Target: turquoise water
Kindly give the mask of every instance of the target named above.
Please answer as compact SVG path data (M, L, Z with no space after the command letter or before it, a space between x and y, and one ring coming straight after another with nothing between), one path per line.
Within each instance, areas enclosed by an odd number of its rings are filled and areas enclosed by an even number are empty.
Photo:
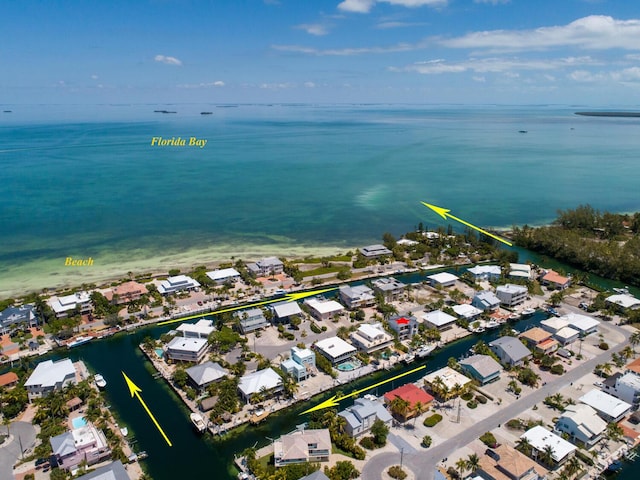
M359 361L355 360L351 360L342 363L336 366L337 369L341 371L352 371L360 367L361 367L361 363Z
M85 418L83 417L77 417L72 420L72 425L74 429L82 428L83 427L87 425L87 422Z
M164 354L164 350L161 348L156 348L155 351L156 355L160 358L163 358Z
M459 217L482 226L543 223L553 218L556 211L588 202L600 209L627 211L640 209L636 155L640 148L637 119L575 117L570 107L461 107L252 105L229 108L175 105L176 115L152 113L163 105L85 107L12 107L13 114L0 116L0 199L0 272L0 295L40 281L39 289L69 272L63 265L66 256L94 257L93 272L103 268L124 275L140 261L156 264L172 254L188 251L225 250L226 258L260 252L266 247L285 255L294 246L347 248L379 240L385 230L399 235L421 222L432 228L442 223L437 216L418 203L422 200L449 208ZM207 147L151 147L153 136L208 139ZM200 116L200 110L214 110L214 115Z

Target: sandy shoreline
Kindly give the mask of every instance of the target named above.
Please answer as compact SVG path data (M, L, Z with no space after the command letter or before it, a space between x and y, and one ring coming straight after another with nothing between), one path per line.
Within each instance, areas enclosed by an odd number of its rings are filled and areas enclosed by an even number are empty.
M252 245L220 246L187 250L180 252L168 252L163 255L151 254L147 251L132 252L126 255L122 252L110 252L93 255L94 265L85 267L64 267L65 258L60 258L29 262L6 268L0 278L0 299L22 296L30 292L79 286L85 283L103 284L126 278L129 271L135 274L148 273L166 273L169 269L176 268L186 271L198 265L205 265L212 268L221 263L234 261L238 259L249 261L272 255L290 258L299 258L307 256L327 256L346 252L355 248L342 246L281 245Z

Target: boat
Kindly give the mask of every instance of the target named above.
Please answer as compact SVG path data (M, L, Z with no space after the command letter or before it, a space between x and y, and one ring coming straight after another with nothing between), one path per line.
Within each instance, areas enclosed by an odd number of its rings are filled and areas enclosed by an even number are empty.
M89 336L77 336L79 337L75 337L72 341L67 343L67 348L73 348L81 345L93 340L93 337Z
M203 417L199 414L195 412L194 412L190 414L190 418L194 426L199 433L203 433L206 429L206 424Z
M547 310L547 312L557 317L561 316L560 315L558 311L552 307L548 307Z
M128 428L126 427L121 427L120 430L121 434L125 437L128 436Z
M501 323L496 320L491 320L487 322L486 322L484 326L487 329L494 329L499 327Z
M536 310L534 308L528 307L530 308L526 308L522 311L522 315L525 316L530 316L534 314Z
M436 346L434 345L422 345L415 353L415 355L419 358L423 358L427 356L432 352L435 350Z
M517 312L512 312L508 317L508 319L513 321L518 320L521 318L521 314L520 314Z
M626 285L625 287L619 288L613 288L614 293L623 294L629 295L629 289Z
M96 386L98 386L100 388L105 388L107 384L106 380L104 378L101 374L95 374L94 379Z
M415 355L411 353L408 353L403 356L402 361L403 363L408 364L412 363L415 359Z

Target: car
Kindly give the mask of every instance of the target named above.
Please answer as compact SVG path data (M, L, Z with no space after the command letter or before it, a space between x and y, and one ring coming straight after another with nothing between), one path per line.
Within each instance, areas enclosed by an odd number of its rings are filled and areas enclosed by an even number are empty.
M487 450L486 448L485 454L495 460L498 461L500 460L500 457L498 453L493 450L489 448Z
M203 303L202 301L198 301L197 303L200 307L201 305L202 307Z

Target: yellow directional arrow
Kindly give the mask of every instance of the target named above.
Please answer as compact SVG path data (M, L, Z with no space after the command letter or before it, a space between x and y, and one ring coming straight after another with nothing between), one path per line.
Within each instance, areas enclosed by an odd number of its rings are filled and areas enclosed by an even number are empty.
M463 224L482 233L495 239L509 246L512 246L512 243L491 233L465 221L455 216L450 214L450 210L430 204L424 202L420 202L425 206L429 208L441 216L446 220L446 219L450 218Z
M191 316L159 322L157 326L161 326L203 317L212 315L216 315L227 312L240 310L277 302L287 302L296 301L311 296L317 295L337 289L337 287L304 292L299 292L287 293L285 296L255 303L237 306L205 313L198 314Z
M140 395L141 390L123 371L122 373L123 375L132 397L136 396L147 413L166 441L170 447L173 445L157 421Z
M359 395L360 393L368 391L379 386L415 372L426 368L426 364L422 366L395 376L364 388L338 398L337 399L335 395L327 400L301 413L300 415L323 409L332 407L337 406L339 402L347 398Z

